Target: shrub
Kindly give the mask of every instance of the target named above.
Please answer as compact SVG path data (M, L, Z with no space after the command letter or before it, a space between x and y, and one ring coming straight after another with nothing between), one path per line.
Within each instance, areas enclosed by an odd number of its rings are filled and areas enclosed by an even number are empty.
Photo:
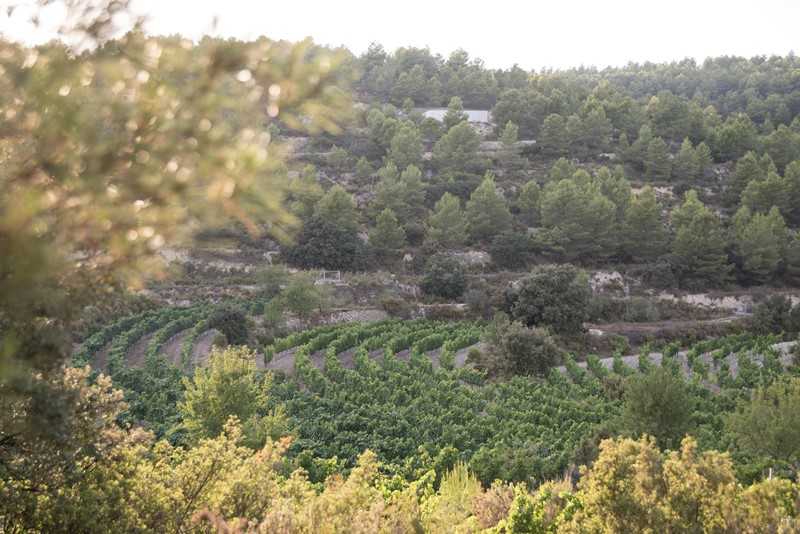
M425 315L427 319L439 321L456 321L465 320L467 317L467 313L463 308L450 305L435 305L427 308Z
M466 284L464 269L462 265L455 259L441 254L437 254L430 259L426 265L424 277L421 286L422 290L427 294L441 297L449 299L455 299L459 297L463 294Z
M671 263L665 258L657 261L653 263L649 263L632 268L627 272L630 276L641 279L644 285L650 287L657 289L669 289L677 286L677 281Z
M285 308L304 319L308 319L317 311L321 312L327 307L330 300L329 290L327 286L315 285L309 276L297 276L282 290L279 298Z
M623 316L624 321L629 322L653 322L661 319L661 315L657 304L645 298L639 297L634 297L625 302L625 310Z
M518 322L512 322L503 314L498 314L487 330L486 336L487 350L479 360L479 366L492 375L512 376L517 375L530 375L545 376L552 367L558 364L562 357L562 353L549 331L543 328L528 328Z
M483 357L483 353L479 349L472 347L474 348L470 348L467 354L466 360L468 363L475 364L479 363Z
M527 264L531 249L530 242L527 235L523 232L508 231L498 235L492 240L489 250L493 261L498 267L509 269L517 269L523 267Z
M365 263L365 246L354 229L338 225L319 217L315 217L305 223L302 230L296 240L296 244L285 251L284 255L287 262L298 267L307 269L316 268L353 271L361 269Z
M469 310L474 316L485 319L489 319L493 311L493 299L488 286L483 280L481 283L473 285L468 289L464 295L464 300L467 305Z
M421 223L414 221L405 222L404 228L408 244L412 246L419 246L423 243L425 235L425 226Z
M753 330L762 335L766 334L783 332L790 333L796 333L800 328L800 306L792 307L791 301L788 297L781 295L775 295L770 297L756 306L754 312L752 320Z
M662 367L653 367L645 374L632 375L626 385L622 421L624 429L635 435L648 434L654 436L661 447L676 447L689 429L694 404L688 387L682 376L678 375Z
M227 338L223 333L219 332L214 337L211 343L211 347L219 348L223 349L229 344Z
M567 334L578 334L582 329L582 324L587 318L591 290L585 275L571 265L551 265L538 268L516 285L511 287L505 292L506 310L514 320L519 320L527 326L548 326L558 333Z
M795 464L800 458L800 378L792 377L779 379L767 387L758 388L750 399L740 401L736 412L729 414L726 419L726 424L741 448L752 454L761 455Z
M208 321L208 329L218 329L225 337L229 345L245 345L248 341L249 335L249 331L247 319L243 311L232 306L224 305L216 308L211 314Z
M256 272L255 277L256 281L259 286L259 295L271 299L280 293L282 287L288 282L289 276L288 270L283 265L270 265Z
M413 307L410 303L403 299L395 296L383 296L380 301L381 307L389 316L404 319L409 319L412 314Z
M259 448L270 438L275 439L286 434L288 430L287 422L281 411L267 411L271 383L269 376L262 378L257 371L254 352L243 347L221 350L213 349L209 357L208 366L198 369L192 379L184 379L186 390L184 400L178 405L185 426L193 441L219 436L230 416L237 416L243 423L244 443L253 448Z

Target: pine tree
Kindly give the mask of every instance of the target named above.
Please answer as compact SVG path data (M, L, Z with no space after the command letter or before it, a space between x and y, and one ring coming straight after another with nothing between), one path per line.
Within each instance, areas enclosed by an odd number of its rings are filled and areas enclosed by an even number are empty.
M627 162L630 160L630 144L627 133L622 132L619 137L618 143L616 151L619 157L622 161Z
M552 114L545 117L539 137L539 144L544 155L552 157L559 157L567 154L569 147L569 140L566 127L566 122L562 116L557 114Z
M579 157L583 157L587 151L587 140L586 140L584 127L582 119L577 115L573 114L568 117L566 121L566 133L568 142L568 146L571 153Z
M683 203L672 210L670 216L673 227L676 228L687 225L707 209L698 196L696 190L692 189L685 193Z
M290 184L290 190L289 194L291 211L298 216L304 219L310 217L313 213L316 205L323 196L323 191L317 179L317 170L314 165L308 164L303 167L298 178L294 179Z
M423 148L421 135L418 129L412 123L404 123L398 130L392 138L390 145L388 156L400 168L405 168L410 165L419 165L422 160L422 156Z
M540 220L541 189L535 180L529 180L522 188L517 199L516 206L523 224L530 227L538 224Z
M742 193L749 183L764 178L766 173L762 167L757 156L754 152L750 151L740 158L736 164L735 170L729 177L724 189L723 196L724 204L728 207L733 207L740 203Z
M699 170L699 166L696 152L692 144L688 137L683 140L680 150L674 159L673 170L673 175L676 180L691 182L697 178Z
M463 245L466 240L467 232L467 221L461 206L459 198L449 193L445 193L435 204L433 215L429 216L427 238L428 242L446 248L454 248Z
M719 217L702 204L694 191L688 191L683 206L673 210L672 219L676 229L676 233L672 248L673 253L680 262L676 267L682 284L689 287L721 286L728 281L731 269L726 252L727 241Z
M739 158L747 152L756 148L758 141L758 130L749 117L743 113L737 113L727 117L724 123L718 127L714 129L712 138L714 139L714 151L718 161L734 160Z
M777 129L765 138L764 143L765 152L770 155L776 166L778 171L783 172L785 168L788 164L796 159L800 158L800 134L795 133L782 123Z
M443 118L444 128L448 130L460 123L467 120L468 118L467 114L463 112L463 106L461 98L457 96L455 96L450 99L447 110Z
M765 213L769 211L773 206L778 207L783 214L789 216L796 208L792 203L792 185L786 178L781 176L775 172L769 172L765 179L756 180L750 181L741 196L742 205L748 207L751 211Z
M784 177L790 192L790 200L789 204L791 208L785 215L788 221L794 226L800 225L800 159L788 164L784 173Z
M785 257L785 266L784 270L786 280L791 284L795 286L800 286L800 234L794 231L788 240Z
M647 158L647 154L648 148L653 139L653 135L652 130L648 124L644 124L639 130L637 139L631 146L629 151L629 161L643 169L645 168L645 161Z
M402 182L401 183L399 170L393 161L388 161L377 173L379 180L375 189L375 196L370 205L370 216L376 218L385 209L390 209L395 213L402 213L407 209L404 201L405 193L405 188Z
M369 182L371 178L373 173L373 169L367 158L362 156L357 162L355 168L355 175L358 180L361 184L365 184Z
M589 150L593 152L604 152L608 150L613 129L611 122L609 121L603 108L599 106L588 113L582 120L583 134L583 138Z
M700 142L695 149L698 168L698 175L701 177L705 177L709 175L712 169L713 161L711 150L705 142Z
M736 252L742 258L742 270L749 280L761 284L767 282L776 275L781 261L785 254L788 240L788 232L783 218L777 208L772 208L768 214L755 213L753 215L747 207L742 207L736 214L734 223Z
M398 180L400 175L400 171L398 167L394 161L388 160L377 172L378 177L381 182L393 182Z
M632 191L630 183L625 176L623 166L616 166L613 172L604 166L597 170L595 181L599 185L601 193L615 204L617 211L617 220L622 222L626 210L631 201Z
M339 185L334 185L318 202L315 209L315 215L327 223L348 231L357 231L358 227L359 216L352 196Z
M350 166L352 163L351 157L346 149L334 145L327 157L327 163L330 168L339 173L343 173L349 170Z
M414 111L415 103L413 99L407 96L402 103L401 109L403 110L403 114L407 117L411 116Z
M504 148L513 148L518 141L519 129L515 123L508 121L502 131L500 137L500 141Z
M425 201L425 193L421 170L416 165L410 165L400 174L400 181L403 186L403 194L404 210L398 214L404 222L408 222L421 216L426 212Z
M479 156L480 138L478 134L465 120L454 126L435 143L433 150L433 161L441 173L480 172L485 168L484 160Z
M422 174L418 167L410 165L400 174L394 162L390 161L377 172L380 180L376 188L376 194L370 206L370 211L373 217L377 218L380 213L387 208L391 210L405 223L410 221L424 214L424 188L422 180Z
M505 171L513 172L523 167L523 161L517 150L516 144L518 140L518 135L519 129L513 122L509 121L504 128L500 137L501 147L501 151L499 155L499 159L502 167Z
M384 255L402 248L406 243L406 236L404 231L393 211L387 208L382 211L378 217L376 222L376 226L369 234L369 243L379 255Z
M475 189L466 205L466 212L468 223L468 230L470 238L474 241L485 241L490 240L496 235L502 233L511 227L512 219L505 200L496 188L493 175L487 172L481 184Z
M570 161L562 157L557 160L550 169L548 177L550 182L557 182L566 179L571 179L577 169Z
M633 198L625 212L622 234L622 243L624 252L631 257L644 260L652 260L661 255L665 252L668 238L666 228L661 219L661 207L658 202L654 190L648 185L640 194Z
M616 223L616 207L613 202L601 194L599 186L590 179L571 178L547 184L542 194L541 209L542 226L550 230L558 243L564 250L564 256L567 261L582 258L597 257L613 253ZM574 176L579 177L582 171L577 171Z
M671 174L671 162L668 148L664 140L660 137L656 137L648 144L645 162L646 176L648 180L655 181L669 181Z

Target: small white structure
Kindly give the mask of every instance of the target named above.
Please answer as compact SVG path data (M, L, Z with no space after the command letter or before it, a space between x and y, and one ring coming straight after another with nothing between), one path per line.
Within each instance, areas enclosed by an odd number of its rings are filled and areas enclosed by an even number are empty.
M487 125L492 124L490 110L462 110L467 116L467 121L471 124L483 124ZM443 122L445 114L448 112L447 108L431 108L422 110L421 111L424 117L431 118L440 122Z
M323 285L327 284L334 285L342 285L344 284L342 280L340 271L328 271L324 270L320 272L318 278L315 280L314 285Z

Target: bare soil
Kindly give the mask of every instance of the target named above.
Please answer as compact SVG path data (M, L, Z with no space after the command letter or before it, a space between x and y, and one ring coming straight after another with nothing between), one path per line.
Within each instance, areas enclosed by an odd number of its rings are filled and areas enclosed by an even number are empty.
M111 343L108 343L99 351L94 354L91 359L90 364L92 368L98 370L105 371L107 366L107 360L110 348Z
M155 334L154 332L143 336L134 343L128 350L126 357L126 364L130 367L140 367L143 365L147 349L151 340Z
M214 328L199 335L196 341L191 354L191 363L193 367L199 367L205 364L211 351L213 341L220 332Z
M161 347L160 352L169 361L174 365L180 367L182 363L181 360L182 347L185 339L191 331L191 329L186 329L174 335Z

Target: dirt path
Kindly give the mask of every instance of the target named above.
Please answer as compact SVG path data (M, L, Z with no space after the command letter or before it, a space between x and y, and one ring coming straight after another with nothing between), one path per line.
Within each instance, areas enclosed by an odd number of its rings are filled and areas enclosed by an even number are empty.
M779 352L781 364L785 367L789 366L793 359L793 355L790 351L796 342L791 341L774 344L772 347ZM700 359L711 371L718 372L721 365L715 362L711 353L706 353L699 356ZM735 354L729 354L723 359L729 366L731 375L735 378L738 374L738 360ZM691 370L689 366L687 351L681 351L675 357L680 363L685 375L691 375ZM628 367L638 370L639 366L639 355L629 355L621 358L622 362ZM663 357L663 353L650 353L649 358L650 362L655 365L661 365ZM600 359L599 361L602 366L609 370L613 369L614 357ZM762 362L760 355L756 355L753 359L760 366ZM578 366L584 369L587 369L587 362L577 362ZM560 366L556 369L563 373L567 372L565 366Z
M353 369L355 365L354 357L357 349L355 348L351 348L337 355L338 358L342 366L348 369Z
M272 359L265 367L266 369L271 370L280 371L288 375L294 374L294 354L298 348L294 347L285 351L280 352L274 355Z
M191 354L191 363L192 367L197 367L202 366L206 362L211 351L213 341L220 332L214 328L199 335L196 341Z
M143 336L130 347L126 355L126 365L129 367L139 367L143 365L149 343L156 333L152 332Z
M180 367L182 363L181 360L181 356L183 343L186 338L191 332L191 328L190 328L177 333L167 340L161 348L159 352L169 361L174 365Z
M108 355L110 350L111 342L109 342L99 351L92 355L90 362L91 367L100 371L105 371L107 366L107 361Z
M653 322L636 323L634 322L622 322L602 324L593 324L587 323L585 326L590 329L597 330L606 334L618 334L622 335L643 334L653 334L668 331L672 331L696 328L699 326L728 324L742 320L747 318L747 315L732 315L713 319L697 320L669 320Z

